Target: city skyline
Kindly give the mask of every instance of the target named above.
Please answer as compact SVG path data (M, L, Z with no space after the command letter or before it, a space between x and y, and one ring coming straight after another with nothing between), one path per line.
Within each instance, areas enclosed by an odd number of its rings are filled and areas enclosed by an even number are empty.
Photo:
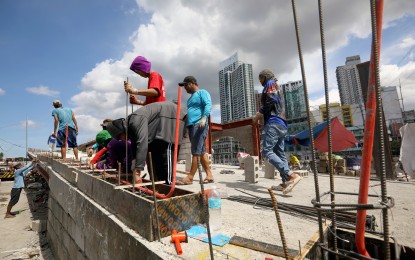
M291 5L288 1L273 1L263 0L255 2L245 0L235 1L168 1L128 0L112 1L108 0L74 1L16 1L6 0L0 2L0 30L2 37L0 44L0 67L3 73L0 79L0 106L2 121L0 125L0 141L1 151L12 157L24 156L26 117L28 122L28 147L47 149L46 139L54 129L51 114L53 99L60 99L64 106L72 107L79 123L78 143L82 143L94 138L103 119L125 117L125 95L122 82L127 79L137 88L146 88L147 82L128 69L132 61L139 54L151 60L153 69L161 73L165 81L168 100L177 99L177 85L186 75L194 75L198 80L199 85L211 93L213 103L212 122L220 122L220 102L217 73L218 63L238 51L241 59L252 64L253 82L255 89L261 88L257 77L261 69L271 68L276 74L280 82L299 80L301 76ZM401 83L405 110L415 109L415 2L402 0L386 2L384 11L380 73L382 86L397 86ZM344 63L345 57L360 55L362 61L369 60L371 39L370 6L366 1L346 1L335 0L323 2L325 23L329 92L330 102L339 100L334 68ZM297 7L310 103L311 107L325 102L320 38L317 4L311 1L298 1ZM186 103L187 94L181 97Z

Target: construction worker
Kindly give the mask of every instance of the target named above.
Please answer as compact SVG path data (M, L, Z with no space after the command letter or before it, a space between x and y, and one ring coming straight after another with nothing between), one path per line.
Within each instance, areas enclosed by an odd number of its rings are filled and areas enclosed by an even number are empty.
M187 126L191 143L192 163L190 171L188 175L176 183L179 185L188 185L193 183L193 179L197 169L198 159L200 159L201 164L206 173L206 177L203 182L205 184L214 182L214 178L210 168L205 146L205 140L207 136L209 127L208 118L210 115L212 104L210 94L205 90L199 88L196 78L192 76L187 76L179 85L184 87L187 93L191 94L191 97L187 100L188 118L188 122Z
M24 178L33 168L37 166L38 159L35 159L30 163L25 166L20 162L16 163L13 167L15 172L14 173L14 183L13 187L11 191L11 198L7 207L5 218L14 218L16 214L17 213L11 212L12 207L18 203L22 189L24 188Z
M121 118L113 121L107 124L107 129L113 138L120 140L126 140L126 130L128 127L128 137L131 141L132 155L135 159L135 163L132 167L134 177L137 183L142 182L141 177L141 173L144 169L146 162L147 152L152 152L152 162L154 173L155 181L163 180L168 184L172 184L172 172L174 153L175 135L176 117L177 105L171 102L155 102L142 107L128 116L127 120ZM179 145L181 142L187 118L187 110L181 107L180 122Z
M78 159L78 152L77 141L78 127L76 119L72 109L65 107L64 109L60 100L54 100L53 103L54 108L52 111L52 115L54 118L54 130L52 136L57 139L57 147L61 147L61 153L62 159L66 159L66 141L69 148L73 148L74 154L76 159Z
M283 182L277 186L272 186L272 189L281 191L285 194L291 192L295 185L301 180L301 176L295 173L292 173L289 168L287 159L284 150L284 141L288 126L285 120L285 115L284 96L283 91L277 83L274 73L268 69L263 69L259 75L259 80L263 88L261 99L261 108L257 113L253 120L253 124L257 125L260 118L263 117L265 126L264 126L262 134L261 151L263 157L267 159L280 173Z
M166 100L166 95L163 78L160 74L156 72L151 70L151 64L145 57L141 56L137 56L131 64L130 69L139 75L144 78L148 78L148 85L147 89L137 89L132 86L130 82L124 81L124 88L126 92L130 94L130 104L145 105L156 102L162 102ZM146 97L145 101L138 100L135 95L145 96Z
M301 169L301 165L299 160L296 155L292 154L291 156L290 154L289 160L289 164L291 168L292 169L296 170L300 170Z

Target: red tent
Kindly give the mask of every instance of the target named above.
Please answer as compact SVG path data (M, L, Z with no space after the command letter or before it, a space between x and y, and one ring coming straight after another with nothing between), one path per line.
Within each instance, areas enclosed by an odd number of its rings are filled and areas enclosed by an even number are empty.
M346 129L341 123L337 117L336 117L331 120L332 145L332 151L335 152L341 151L350 148L355 147L359 142L355 137L351 131ZM317 137L315 140L315 147L318 151L323 152L328 152L328 129L326 126Z

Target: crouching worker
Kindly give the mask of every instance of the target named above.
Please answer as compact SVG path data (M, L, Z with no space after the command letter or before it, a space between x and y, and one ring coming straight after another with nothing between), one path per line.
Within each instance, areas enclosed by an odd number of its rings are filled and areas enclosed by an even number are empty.
M30 163L25 166L21 163L19 162L14 165L14 185L11 191L11 198L9 204L8 204L6 213L5 218L14 218L16 214L17 213L11 212L12 207L18 203L22 189L24 188L24 178L36 165L37 167L37 160L35 159Z
M148 152L152 152L152 163L155 181L165 181L167 185L172 183L174 148L177 105L171 102L157 102L146 105L137 110L127 117L127 122L123 118L115 120L107 124L107 129L113 138L120 140L125 140L126 136L126 130L128 127L128 137L131 141L132 155L135 159L135 163L132 167L134 177L137 183L142 183L141 173L144 169ZM179 146L182 140L183 133L187 118L187 112L185 108L181 108L180 114L179 141Z
M103 130L97 134L96 138L96 142L98 146L102 148L94 157L89 164L96 164L96 169L118 169L118 163L122 164L121 165L121 172L126 172L127 169L130 170L132 161L131 148L131 144L128 140L128 159L126 153L126 144L125 140L121 140L113 139L110 134L107 130Z

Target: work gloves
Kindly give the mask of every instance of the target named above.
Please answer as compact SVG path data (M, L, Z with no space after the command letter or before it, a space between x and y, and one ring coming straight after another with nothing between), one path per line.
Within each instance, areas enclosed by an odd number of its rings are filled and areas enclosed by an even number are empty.
M207 117L206 116L202 116L201 120L200 120L198 125L199 125L200 128L204 127L206 123L207 119Z
M129 82L125 81L124 82L124 86L125 92L132 94L135 94L137 91L138 90L134 88Z

